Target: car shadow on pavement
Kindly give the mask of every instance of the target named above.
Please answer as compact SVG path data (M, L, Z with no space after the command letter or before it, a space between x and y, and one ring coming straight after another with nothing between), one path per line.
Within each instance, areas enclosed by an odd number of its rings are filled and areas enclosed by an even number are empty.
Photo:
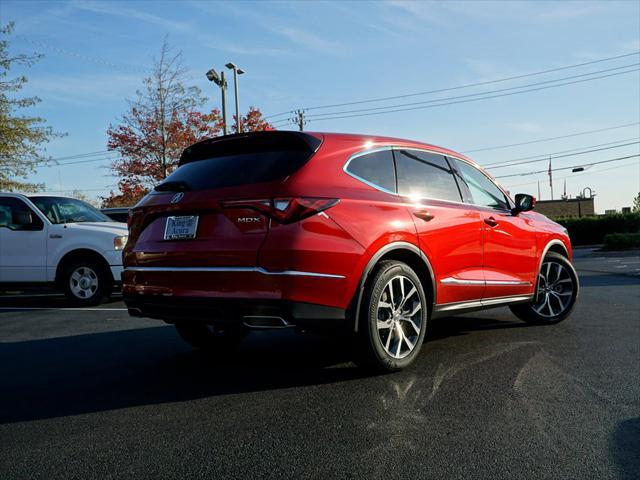
M371 375L352 364L348 338L307 334L301 336L289 331L251 332L233 356L221 357L192 349L181 340L170 325L51 338L0 344L0 375L3 393L0 397L0 424L80 414L129 407L190 400L213 396L350 381ZM499 321L482 318L460 317L434 320L429 340L466 334L475 330L524 327L525 323Z

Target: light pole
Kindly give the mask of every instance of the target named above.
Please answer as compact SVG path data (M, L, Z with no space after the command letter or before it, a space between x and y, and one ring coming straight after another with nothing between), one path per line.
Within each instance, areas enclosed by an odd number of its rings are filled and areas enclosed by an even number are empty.
M227 135L228 131L227 130L226 100L226 91L227 85L224 71L221 71L219 75L215 69L210 69L206 74L208 80L213 82L220 87L221 91L222 99L223 130L223 134Z
M240 119L239 105L238 84L238 75L244 74L246 72L233 63L229 62L225 66L229 69L233 70L234 74L234 83L235 97L236 119L236 129L237 133L242 133L242 129Z

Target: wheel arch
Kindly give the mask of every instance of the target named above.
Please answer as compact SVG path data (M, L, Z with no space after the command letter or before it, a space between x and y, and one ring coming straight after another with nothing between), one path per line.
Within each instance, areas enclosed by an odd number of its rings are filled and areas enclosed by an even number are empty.
M109 264L105 258L97 251L87 248L78 248L68 252L62 256L56 268L55 281L57 285L62 285L62 277L66 265L70 262L80 258L90 258L97 261L103 268L106 274L113 280L113 278Z
M353 319L353 331L357 332L358 328L361 305L362 300L364 296L364 291L376 266L382 261L387 260L397 260L407 264L414 270L422 282L425 292L428 296L429 300L429 313L430 315L436 302L436 287L435 278L432 266L425 254L415 245L407 242L406 242L393 242L379 249L372 257L367 264L360 279L352 305Z

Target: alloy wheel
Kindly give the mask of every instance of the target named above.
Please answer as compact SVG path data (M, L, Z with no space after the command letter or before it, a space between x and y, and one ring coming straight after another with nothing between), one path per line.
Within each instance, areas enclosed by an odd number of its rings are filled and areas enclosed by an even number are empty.
M377 331L383 347L387 354L396 359L404 358L414 350L422 329L422 311L423 306L416 286L411 279L403 275L397 275L390 280L383 289L378 301L377 316Z
M538 286L536 300L532 308L540 315L547 318L552 318L560 315L565 312L570 305L572 297L574 294L574 282L572 277L566 268L558 262L552 261L545 261L542 266L538 279Z

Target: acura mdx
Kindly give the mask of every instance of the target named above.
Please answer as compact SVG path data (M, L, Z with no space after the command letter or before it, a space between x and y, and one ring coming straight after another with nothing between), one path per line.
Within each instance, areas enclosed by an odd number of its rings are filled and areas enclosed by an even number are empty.
M354 359L360 364L387 372L403 368L415 361L432 318L506 305L523 321L550 325L564 320L572 310L578 294L578 278L571 263L572 251L566 229L534 211L535 199L524 193L513 198L473 161L448 149L413 141L364 135L273 131L232 135L202 141L184 150L178 168L130 211L129 238L124 251L123 293L130 315L156 318L174 324L180 335L194 347L227 351L240 340L248 328L343 329L355 337Z

